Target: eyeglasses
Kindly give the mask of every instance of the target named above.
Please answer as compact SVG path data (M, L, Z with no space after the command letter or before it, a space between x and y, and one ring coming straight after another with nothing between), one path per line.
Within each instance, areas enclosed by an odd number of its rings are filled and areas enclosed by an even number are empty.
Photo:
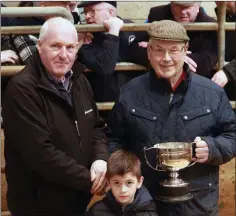
M95 15L96 11L100 11L105 9L109 9L108 8L104 8L96 9L89 8L88 10L84 10L84 11L80 13L85 16L88 14L92 17Z
M164 57L166 54L167 52L170 57L175 57L179 55L183 50L184 46L185 48L185 43L182 47L183 48L174 48L170 50L166 50L160 47L154 48L150 45L149 44L150 49L154 54L155 55L159 57Z

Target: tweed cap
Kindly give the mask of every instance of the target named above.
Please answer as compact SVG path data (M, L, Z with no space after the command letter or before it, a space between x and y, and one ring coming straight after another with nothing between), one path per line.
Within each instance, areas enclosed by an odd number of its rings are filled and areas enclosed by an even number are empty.
M162 40L179 41L186 41L186 42L190 40L185 29L182 24L179 23L174 21L168 20L164 20L160 21L156 21L152 22L147 31L149 35L150 38Z
M171 3L183 6L191 6L195 3L200 3L198 4L202 3L198 1L172 1Z
M117 5L117 2L115 1L82 1L78 6L78 8L85 7L93 5L104 2L107 3L108 3L115 7L116 9Z

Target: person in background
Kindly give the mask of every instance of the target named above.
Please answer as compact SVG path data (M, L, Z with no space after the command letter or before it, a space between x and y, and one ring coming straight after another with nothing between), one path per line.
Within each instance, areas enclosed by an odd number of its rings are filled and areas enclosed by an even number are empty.
M4 63L8 62L11 63L15 64L15 63L18 59L18 57L16 53L14 51L10 50L3 50L5 51L1 51L1 64Z
M113 1L88 1L79 3L79 7L83 7L84 11L83 13L87 24L103 24L108 32L97 32L92 34L88 32L89 38L81 48L78 54L78 60L89 68L95 72L87 75L95 94L96 101L103 102L111 102L115 100L119 92L119 88L133 77L135 73L118 72L114 71L117 62L127 62L130 54L129 50L132 43L139 37L137 33L120 31L123 26L123 23L131 23L131 20L122 20L117 13L117 2ZM98 61L98 57L104 56L104 60L99 63L99 67L93 63ZM85 57L90 55L90 58ZM112 30L114 33L110 33Z
M60 17L47 19L41 28L36 52L22 71L12 78L8 85L4 95L2 111L4 123L6 171L6 178L8 186L7 197L8 207L13 216L23 215L32 216L38 215L45 216L78 216L83 215L93 194L103 191L106 185L105 176L107 167L106 162L108 158L107 141L105 133L105 125L99 116L97 108L90 85L82 73L84 69L83 65L74 63L78 49L78 36L74 25L69 21Z
M214 70L217 63L217 41L216 32L202 31L194 31L188 30L187 32L190 39L189 46L189 52L186 56L185 62L189 65L191 70L205 77L211 78ZM171 1L171 4L163 5L151 8L148 17L148 22L150 23L154 21L167 20L172 20L181 23L188 23L211 22L215 22L215 19L212 18L205 13L204 9L200 6L201 2L193 1ZM140 63L148 65L148 61L141 60L145 59L145 55L141 55L141 57L137 57L136 63L142 62ZM147 45L147 40L139 43L140 46L146 49Z
M160 188L157 184L168 177L167 173L153 171L147 164L144 155L143 149L153 147L156 143L175 142L196 142L196 157L192 160L197 162L195 165L180 171L181 177L190 182L190 190L194 198L185 202L175 203L167 203L156 200L157 212L160 216L174 216L178 215L185 216L213 216L218 215L219 177L219 166L233 159L236 155L236 117L233 111L230 103L223 89L209 79L192 72L185 60L189 46L189 38L185 29L180 23L169 20L164 20L152 22L148 29L149 40L147 50L150 63L152 67L149 72L132 80L121 88L120 94L112 110L111 118L108 122L108 127L110 131L109 138L110 151L112 152L118 149L123 149L135 153L140 159L142 166L142 173L144 177L144 184L148 189L153 198L160 196ZM156 161L156 154L152 153L149 158L149 161Z
M21 62L21 63L26 64L36 50L36 46L38 38L38 35L12 35L12 37L13 43L19 55ZM50 17L20 17L16 19L15 26L32 26L43 25L43 23ZM34 3L34 6L41 7L54 7L58 6L59 7L63 7L70 11L70 7L69 6L70 2L62 1L40 1Z
M236 36L236 31L226 31L225 50L225 58L226 62L230 62L230 63L224 66L222 70L217 71L212 78L212 80L222 87L224 87L227 94L230 100L236 100L236 91L235 93L236 85L236 68L235 64L236 60L236 44L235 40ZM229 2L226 2L226 22L236 22L236 3L231 1L227 1ZM217 8L216 6L215 10L217 16L218 7L220 3L220 1L216 1Z
M157 216L155 203L152 198L148 191L143 184L143 177L141 173L141 164L137 156L132 153L123 150L119 150L112 154L111 155L108 160L106 178L110 189L107 193L105 198L101 201L96 202L89 210L85 216L118 216L122 215L135 216Z
M70 9L71 12L74 19L74 24L79 24L81 21L81 16L80 11L78 7L78 4L81 2L77 1L70 1L69 5Z

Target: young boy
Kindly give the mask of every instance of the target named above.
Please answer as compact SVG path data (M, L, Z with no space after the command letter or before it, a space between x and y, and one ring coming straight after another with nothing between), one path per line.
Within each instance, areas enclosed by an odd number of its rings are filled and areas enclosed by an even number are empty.
M122 150L120 150L113 153L108 160L106 178L109 185L110 189L103 200L99 201L92 206L87 213L86 216L157 216L155 203L146 188L142 185L143 181L143 177L141 174L141 164L137 156L132 153Z

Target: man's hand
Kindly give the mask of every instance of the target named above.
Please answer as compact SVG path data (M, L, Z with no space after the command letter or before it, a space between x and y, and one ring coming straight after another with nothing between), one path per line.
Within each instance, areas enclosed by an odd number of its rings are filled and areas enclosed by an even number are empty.
M197 160L197 162L202 163L206 162L208 159L209 155L209 151L208 144L203 140L199 137L196 137L194 141L196 144L196 150L195 148L196 154L196 158L192 159L195 160Z
M197 65L195 61L190 58L191 57L186 56L185 59L185 63L187 63L188 64L191 71L196 72Z
M144 41L142 41L138 43L139 47L147 48L148 42Z
M216 72L212 78L211 80L220 86L223 87L228 83L228 79L226 75L223 70L219 70L221 71Z
M95 160L92 165L90 170L91 176L91 180L93 183L91 191L92 194L96 194L101 193L105 190L106 186L105 173L106 175L107 167L107 162L102 160Z
M109 34L111 34L117 36L119 35L120 30L123 26L124 24L123 20L119 19L121 18L115 17L110 17L109 19L105 20L104 20L103 24L106 29L108 30Z
M79 47L80 47L84 44L88 44L92 43L93 38L94 38L93 34L92 34L88 32L84 33L78 33L78 37Z
M18 57L14 51L10 50L4 50L6 51L1 51L1 63L10 62L15 64L15 61L18 60Z

